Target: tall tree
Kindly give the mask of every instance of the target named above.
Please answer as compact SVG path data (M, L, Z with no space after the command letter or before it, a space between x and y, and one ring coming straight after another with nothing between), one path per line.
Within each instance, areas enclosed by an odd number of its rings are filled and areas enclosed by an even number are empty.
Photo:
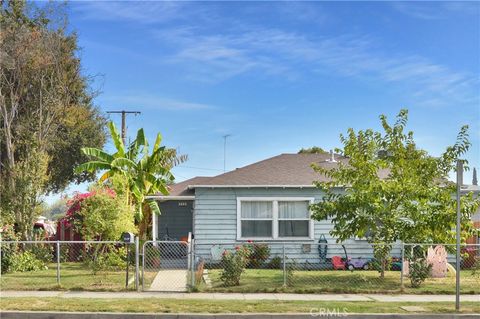
M332 235L343 241L356 236L365 238L371 243L375 243L374 253L378 259L384 261L395 241L430 243L454 243L456 218L455 201L455 186L447 179L450 172L455 169L455 161L466 153L470 145L466 126L462 127L457 137L457 142L438 157L431 156L425 151L418 148L413 137L413 132L405 133L408 111L402 109L393 125L389 124L385 115L380 116L383 132L376 132L371 129L357 132L349 128L347 136L341 135L340 139L344 149L336 150L349 159L347 163L339 162L337 167L330 169L314 166L315 171L328 177L332 181L315 183L324 193L323 200L312 206L313 218L320 220L331 218L333 225ZM462 197L462 225L464 240L472 231L471 214L477 209L479 202L470 194ZM345 187L345 192L337 192L338 187ZM385 263L382 262L382 278Z
M187 160L186 155L178 156L176 150L161 145L162 136L158 133L151 152L143 129L138 130L136 138L127 148L124 144L120 135L113 122L109 122L109 126L111 137L116 149L116 153L110 154L96 148L82 148L83 153L95 159L80 165L76 168L77 172L88 171L86 172L104 171L99 181L103 183L108 182L116 186L116 190L123 191L117 187L126 187L127 200L136 207L135 219L139 227L140 236L146 240L152 213L160 214L159 206L155 200L146 196L153 195L159 192L168 196L167 184L173 181L174 177L170 171L172 167ZM120 177L120 183L114 179L116 177Z
M79 149L84 146L102 146L105 140L104 119L92 104L93 94L89 88L89 79L82 74L78 51L76 35L67 33L67 24L63 6L56 3L49 3L39 8L29 1L1 1L0 12L0 140L1 214L3 222L14 222L23 238L30 238L36 208L41 202L41 196L48 192L61 190L72 181L79 182L93 178L91 174L72 174L73 168L86 159Z

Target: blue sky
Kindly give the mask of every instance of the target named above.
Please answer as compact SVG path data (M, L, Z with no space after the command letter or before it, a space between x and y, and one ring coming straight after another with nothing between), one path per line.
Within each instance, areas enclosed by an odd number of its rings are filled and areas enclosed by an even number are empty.
M122 109L142 111L140 116L127 118L129 134L133 136L139 127L144 127L151 140L160 131L166 144L189 156L189 161L174 171L178 181L199 175L216 175L223 170L223 134L232 134L227 144L227 170L283 153L293 153L304 147L316 145L328 149L340 146L339 135L350 127L357 129L379 128L378 115L383 113L392 118L403 108L409 108L409 128L414 131L419 145L434 155L440 154L446 146L454 143L457 132L464 123L470 125L472 147L467 157L472 166L480 167L480 2L209 2L78 2L69 3L70 25L78 34L84 73L97 76L92 86L102 92L95 101L103 111ZM471 173L466 173L465 181L471 182ZM75 185L70 191L84 188ZM120 117L112 117L118 125Z

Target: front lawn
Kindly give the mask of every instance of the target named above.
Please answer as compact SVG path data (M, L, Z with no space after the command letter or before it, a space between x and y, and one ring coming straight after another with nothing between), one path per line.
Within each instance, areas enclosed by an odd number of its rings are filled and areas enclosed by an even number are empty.
M96 312L163 313L309 313L319 316L327 311L339 313L341 317L343 313L406 313L402 306L421 306L428 313L452 313L456 309L453 302L424 302L420 303L406 302L387 302L365 301L352 302L318 301L291 301L269 300L248 301L228 300L163 299L157 298L131 299L100 299L78 298L0 298L0 309L5 310L44 311ZM461 312L466 313L480 313L480 304L472 302L462 302Z
M329 292L336 293L400 293L400 271L389 271L385 273L385 278L380 280L378 271L294 271L292 285L288 287L283 287L284 279L282 270L266 269L246 269L241 278L240 286L224 287L220 279L221 269L209 270L208 275L212 282L211 288L202 283L199 290L213 292L280 292L313 293ZM405 278L405 293L418 294L455 294L455 276L438 279L429 278L419 289L410 288L409 278ZM468 294L480 293L480 277L472 275L470 270L461 271L461 294Z
M4 274L1 277L0 286L2 290L74 290L97 291L121 291L125 290L125 270L117 271L103 271L93 275L90 269L80 262L67 262L61 263L60 282L60 287L56 281L56 264L49 264L48 269L44 270L27 272L19 272ZM153 280L154 274L146 273L145 283L148 284ZM134 270L132 266L129 271L129 277L133 278L134 274ZM129 289L134 289L134 283L129 283Z

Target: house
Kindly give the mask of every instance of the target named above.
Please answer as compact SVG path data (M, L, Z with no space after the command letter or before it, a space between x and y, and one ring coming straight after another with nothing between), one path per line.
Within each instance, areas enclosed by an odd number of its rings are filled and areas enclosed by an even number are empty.
M284 243L288 244L288 254L295 254L294 258L315 263L319 262L318 244L320 239L324 239L330 244L326 258L344 254L341 245L335 245L336 239L331 237L330 232L332 225L330 220L315 221L310 218L309 204L322 200L322 192L313 185L313 181L326 181L326 177L315 172L311 167L312 163L328 168L336 167L339 162L347 162L346 158L336 154L322 153L318 154L283 154L212 177L197 177L172 185L168 196L158 195L160 209L162 213L153 223L154 240L174 239L179 240L186 238L189 231L194 235L196 254L208 259L212 254L212 247L217 245L228 249L251 240L268 242L273 254L278 254ZM349 256L370 258L374 255L371 247L366 241L358 238L345 241ZM392 250L392 256L401 256L400 242ZM388 171L382 171L378 174L383 178L387 176Z
M228 248L251 240L268 242L271 246L272 252L281 248L280 243L289 243L289 253L297 251L299 255L294 258L302 258L314 263L320 258L317 245L320 238L325 238L330 245L337 241L329 235L332 225L330 220L315 221L310 218L309 205L322 199L322 192L313 185L314 181L325 180L326 176L321 176L312 169L311 164L315 163L325 167L333 167L348 159L336 154L321 153L323 154L283 154L213 177L196 177L171 186L169 196L156 195L162 214L155 218L153 229L154 239L159 240L183 239L190 232L194 235L196 254L206 258L210 258L212 246L219 245ZM349 255L356 256L372 257L371 247L363 240L352 240L344 244L355 248ZM342 247L338 245L333 249L329 249L327 257L344 254ZM400 256L400 251L397 247L392 254Z

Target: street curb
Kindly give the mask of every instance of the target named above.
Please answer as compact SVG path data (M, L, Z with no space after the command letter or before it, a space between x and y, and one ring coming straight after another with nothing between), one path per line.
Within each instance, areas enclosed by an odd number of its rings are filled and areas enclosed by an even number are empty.
M480 314L372 314L368 313L356 314L319 314L298 313L278 314L267 313L229 314L208 314L180 313L176 314L134 313L111 313L107 312L103 313L81 312L48 312L26 311L0 311L2 319L207 319L244 319L248 318L269 319L289 318L300 319L325 318L336 318L340 317L352 319L384 319L388 318L399 319L458 319L476 319L480 318Z

